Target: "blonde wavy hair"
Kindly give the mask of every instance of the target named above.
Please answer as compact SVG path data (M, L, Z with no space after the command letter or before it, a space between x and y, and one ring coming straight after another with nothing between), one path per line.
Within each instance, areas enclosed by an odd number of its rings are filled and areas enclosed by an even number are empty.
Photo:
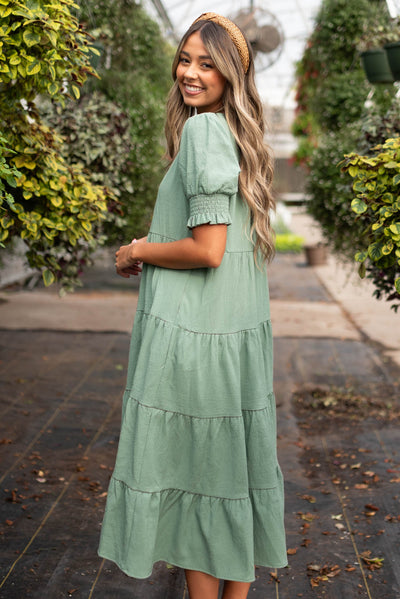
M249 207L251 224L250 235L254 242L254 252L256 263L260 254L263 260L270 261L274 254L274 235L270 220L270 211L276 208L271 191L271 185L273 173L273 163L270 150L264 142L265 124L262 104L255 85L254 60L250 44L246 41L249 49L250 61L248 70L245 74L237 49L227 32L220 26L211 21L202 20L194 23L184 35L178 47L172 66L173 86L169 94L167 104L167 114L165 130L169 159L173 160L178 152L182 132L184 124L191 114L191 108L184 103L176 77L176 72L182 48L191 34L199 31L203 43L218 70L226 79L225 89L223 97L223 111L229 127L234 136L240 151L240 160L239 191Z

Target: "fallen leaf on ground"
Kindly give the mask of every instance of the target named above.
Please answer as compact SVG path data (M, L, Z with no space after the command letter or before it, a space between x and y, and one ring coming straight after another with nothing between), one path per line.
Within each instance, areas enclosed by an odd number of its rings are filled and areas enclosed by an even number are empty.
M306 494L299 496L303 499L306 500L311 503L315 503L316 501L315 497L311 495Z
M329 579L334 577L340 574L340 568L338 565L330 566L326 564L322 567L318 565L314 564L309 564L306 571L317 572L320 574L318 576L314 576L308 572L311 577L310 582L312 588L315 588L319 586L320 582L329 581Z
M301 519L306 521L307 522L311 522L316 518L318 517L317 514L298 512L297 513L298 515Z
M296 548L291 548L287 549L287 554L290 555L294 555L296 554L298 549Z
M366 565L367 569L371 570L372 571L378 569L380 569L383 565L384 558L380 558L376 557L372 558L370 556L372 551L368 550L363 552L360 555L362 559Z
M270 572L269 574L272 579L273 580L278 583L280 583L280 580L279 580L277 572Z
M356 569L356 567L352 565L348 564L347 564L345 568L345 571L350 572L355 571Z

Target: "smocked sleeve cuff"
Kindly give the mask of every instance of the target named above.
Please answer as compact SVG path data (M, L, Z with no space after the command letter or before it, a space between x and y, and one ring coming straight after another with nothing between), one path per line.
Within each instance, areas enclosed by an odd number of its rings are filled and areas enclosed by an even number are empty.
M229 209L229 196L222 194L217 194L213 195L200 195L192 197L189 201L190 209L190 215L187 224L188 228L192 228L204 224L224 224L228 225L232 222Z

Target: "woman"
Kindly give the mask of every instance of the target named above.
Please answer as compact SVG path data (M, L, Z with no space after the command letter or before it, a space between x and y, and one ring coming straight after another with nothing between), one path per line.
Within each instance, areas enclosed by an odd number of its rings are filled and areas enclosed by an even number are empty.
M140 578L150 576L154 561L163 560L185 569L190 599L217 599L219 580L225 580L223 599L244 599L254 578L254 564L275 568L286 566L283 520L283 482L276 455L275 407L272 386L272 343L265 262L273 255L273 242L268 213L274 204L270 194L271 162L263 139L264 129L262 107L255 87L252 51L240 30L231 21L214 13L205 13L192 25L182 39L173 64L174 85L168 98L166 132L171 165L161 184L148 237L121 247L116 254L117 273L125 277L137 273L144 264L137 312L132 337L127 384L123 405L121 434L115 470L111 479L99 553L116 562L125 573Z

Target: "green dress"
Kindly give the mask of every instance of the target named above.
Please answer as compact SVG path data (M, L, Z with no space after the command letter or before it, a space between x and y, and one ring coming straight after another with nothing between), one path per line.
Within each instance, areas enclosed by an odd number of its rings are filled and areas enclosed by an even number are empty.
M162 560L183 568L206 572L223 580L254 581L254 565L281 567L287 565L283 519L283 481L276 454L276 419L272 380L272 339L266 270L257 268L248 234L248 209L238 192L239 163L237 146L223 115L219 113L205 113L189 118L184 126L179 153L161 183L148 238L148 242L167 242L187 237L193 227L206 223L228 224L226 250L219 268L176 270L144 265L132 337L126 389L123 402L121 433L115 468L110 482L99 550L99 555L114 561L128 575L138 578L149 577L154 562Z

